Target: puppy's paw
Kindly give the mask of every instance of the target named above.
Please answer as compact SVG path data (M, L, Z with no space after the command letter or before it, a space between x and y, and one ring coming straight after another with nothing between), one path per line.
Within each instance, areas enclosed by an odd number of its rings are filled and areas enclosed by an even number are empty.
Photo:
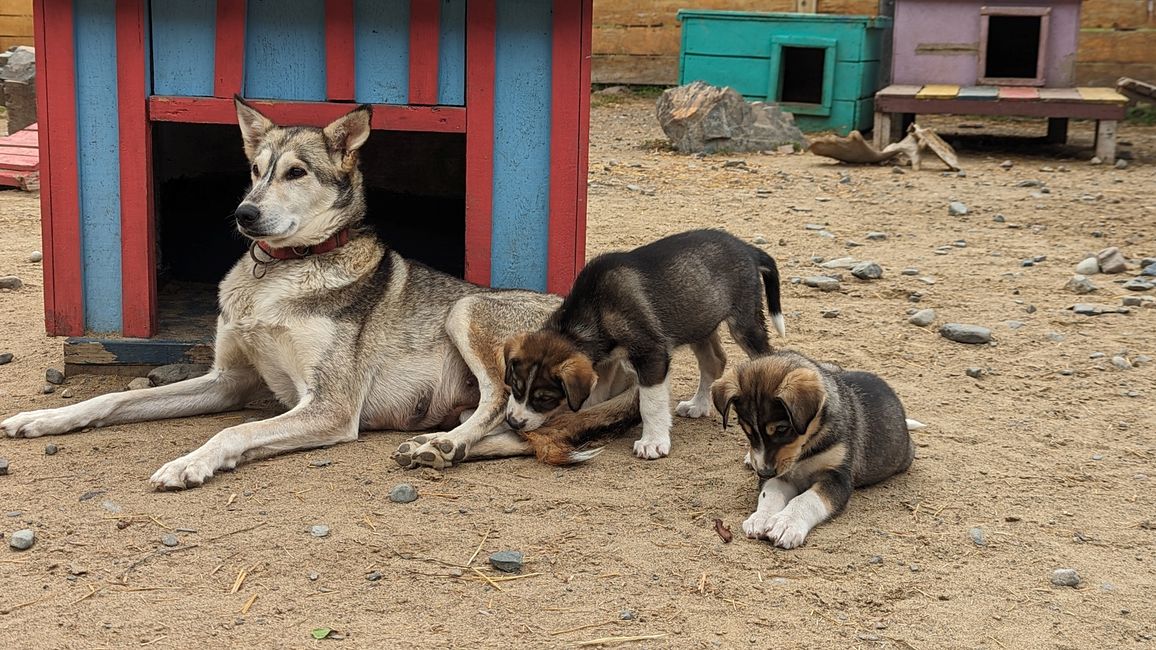
M763 511L755 511L743 522L742 527L744 533L748 538L757 539L765 538L766 534L770 527L768 523L773 515Z
M774 545L784 549L793 549L803 544L809 530L799 519L786 512L779 512L769 517L765 523L766 528L763 536Z
M393 457L400 467L411 469L421 467L428 467L440 469L451 466L464 459L468 451L464 443L441 435L421 435L400 444Z
M669 436L658 438L650 438L644 437L634 442L634 454L639 458L651 460L667 456L670 452L671 444Z
M700 418L710 415L710 406L709 402L699 402L692 400L679 402L674 413L680 417L693 418Z
M8 437L18 437L33 438L48 435L61 434L80 427L72 422L75 419L61 413L62 409L45 409L17 414L0 423L0 430Z

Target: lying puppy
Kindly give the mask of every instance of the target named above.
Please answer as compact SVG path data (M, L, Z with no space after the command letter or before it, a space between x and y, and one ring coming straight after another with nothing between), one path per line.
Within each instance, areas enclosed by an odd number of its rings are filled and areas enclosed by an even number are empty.
M698 418L710 413L710 386L725 368L726 359L717 330L724 320L738 345L750 356L770 353L763 307L764 292L775 329L784 334L776 262L767 253L719 230L697 230L671 236L628 252L609 253L591 260L580 273L568 297L538 331L520 334L507 341L504 351L506 385L511 391L506 410L506 423L515 431L533 431L559 409L578 410L587 399L605 399L598 393L618 382L609 380L615 368L626 365L638 378L643 435L634 445L635 455L651 460L668 455L670 448L669 364L673 349L690 343L698 361L701 382L692 400L681 402L675 411L681 416ZM552 440L553 446L562 449L576 441Z
M757 509L742 525L748 537L766 539L786 550L801 545L811 528L840 513L850 499L852 488L870 485L907 470L913 459L913 446L908 431L923 425L907 418L899 398L881 378L870 373L844 370L835 365L818 363L791 350L746 362L723 376L712 387L713 402L722 416L725 430L732 408L750 443L749 463L763 481Z

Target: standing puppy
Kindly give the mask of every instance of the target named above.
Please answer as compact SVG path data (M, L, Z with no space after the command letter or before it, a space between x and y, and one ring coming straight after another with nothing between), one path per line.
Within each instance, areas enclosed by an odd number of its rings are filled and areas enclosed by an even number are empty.
M763 307L764 291L775 329L784 334L776 263L767 253L718 230L696 230L667 237L631 251L605 254L590 261L576 279L572 291L539 331L517 335L505 344L505 381L511 392L506 411L506 423L516 431L533 431L559 409L577 410L595 392L606 389L608 375L624 361L638 376L643 434L633 447L636 455L647 460L666 456L670 450L669 364L673 349L690 343L698 361L701 381L694 397L677 405L678 415L698 418L710 413L710 385L722 374L726 361L717 330L725 321L738 345L750 356L770 353ZM564 447L570 442L554 439L551 444Z
M757 509L743 524L744 533L753 538L764 538L787 550L801 545L812 527L839 514L849 501L853 487L869 486L908 469L913 459L913 447L908 431L922 425L906 419L901 401L882 379L870 373L844 370L835 365L818 363L791 350L746 362L720 378L712 387L713 402L722 416L725 430L732 408L750 443L749 462L763 480Z

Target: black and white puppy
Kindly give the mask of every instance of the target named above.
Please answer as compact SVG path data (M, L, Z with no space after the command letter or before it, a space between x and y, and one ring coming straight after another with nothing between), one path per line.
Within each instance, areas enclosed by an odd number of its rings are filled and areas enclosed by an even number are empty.
M728 372L712 386L712 397L726 427L732 409L750 442L749 463L763 481L756 511L743 523L744 532L751 538L764 538L787 550L801 545L812 528L843 511L854 488L870 485L907 470L913 459L913 445L908 431L923 426L914 420L907 420L902 403L885 381L872 373L845 370L832 364L818 363L794 351L783 351L744 363Z
M699 365L700 381L695 397L680 403L675 411L681 416L698 418L710 413L710 386L724 371L726 360L717 329L725 321L736 342L750 357L771 352L763 308L764 292L775 329L784 334L777 266L771 255L720 230L697 230L670 236L631 251L605 254L591 260L579 274L569 295L539 331L520 334L508 341L504 351L506 383L511 392L507 407L507 424L516 431L534 431L559 408L578 409L586 399L602 399L595 393L605 384L606 372L624 362L637 374L643 434L633 447L636 455L647 460L666 456L670 450L669 366L673 349L691 344Z

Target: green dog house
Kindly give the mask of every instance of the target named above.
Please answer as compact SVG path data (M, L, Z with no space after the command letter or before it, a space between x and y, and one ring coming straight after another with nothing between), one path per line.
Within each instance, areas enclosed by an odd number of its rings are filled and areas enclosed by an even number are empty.
M698 80L716 85L732 87L748 99L776 103L795 116L796 124L804 131L836 131L843 136L854 129L869 130L873 122L873 96L886 79L885 49L890 42L891 18L816 14L681 10L677 15L682 24L679 82L683 84Z

